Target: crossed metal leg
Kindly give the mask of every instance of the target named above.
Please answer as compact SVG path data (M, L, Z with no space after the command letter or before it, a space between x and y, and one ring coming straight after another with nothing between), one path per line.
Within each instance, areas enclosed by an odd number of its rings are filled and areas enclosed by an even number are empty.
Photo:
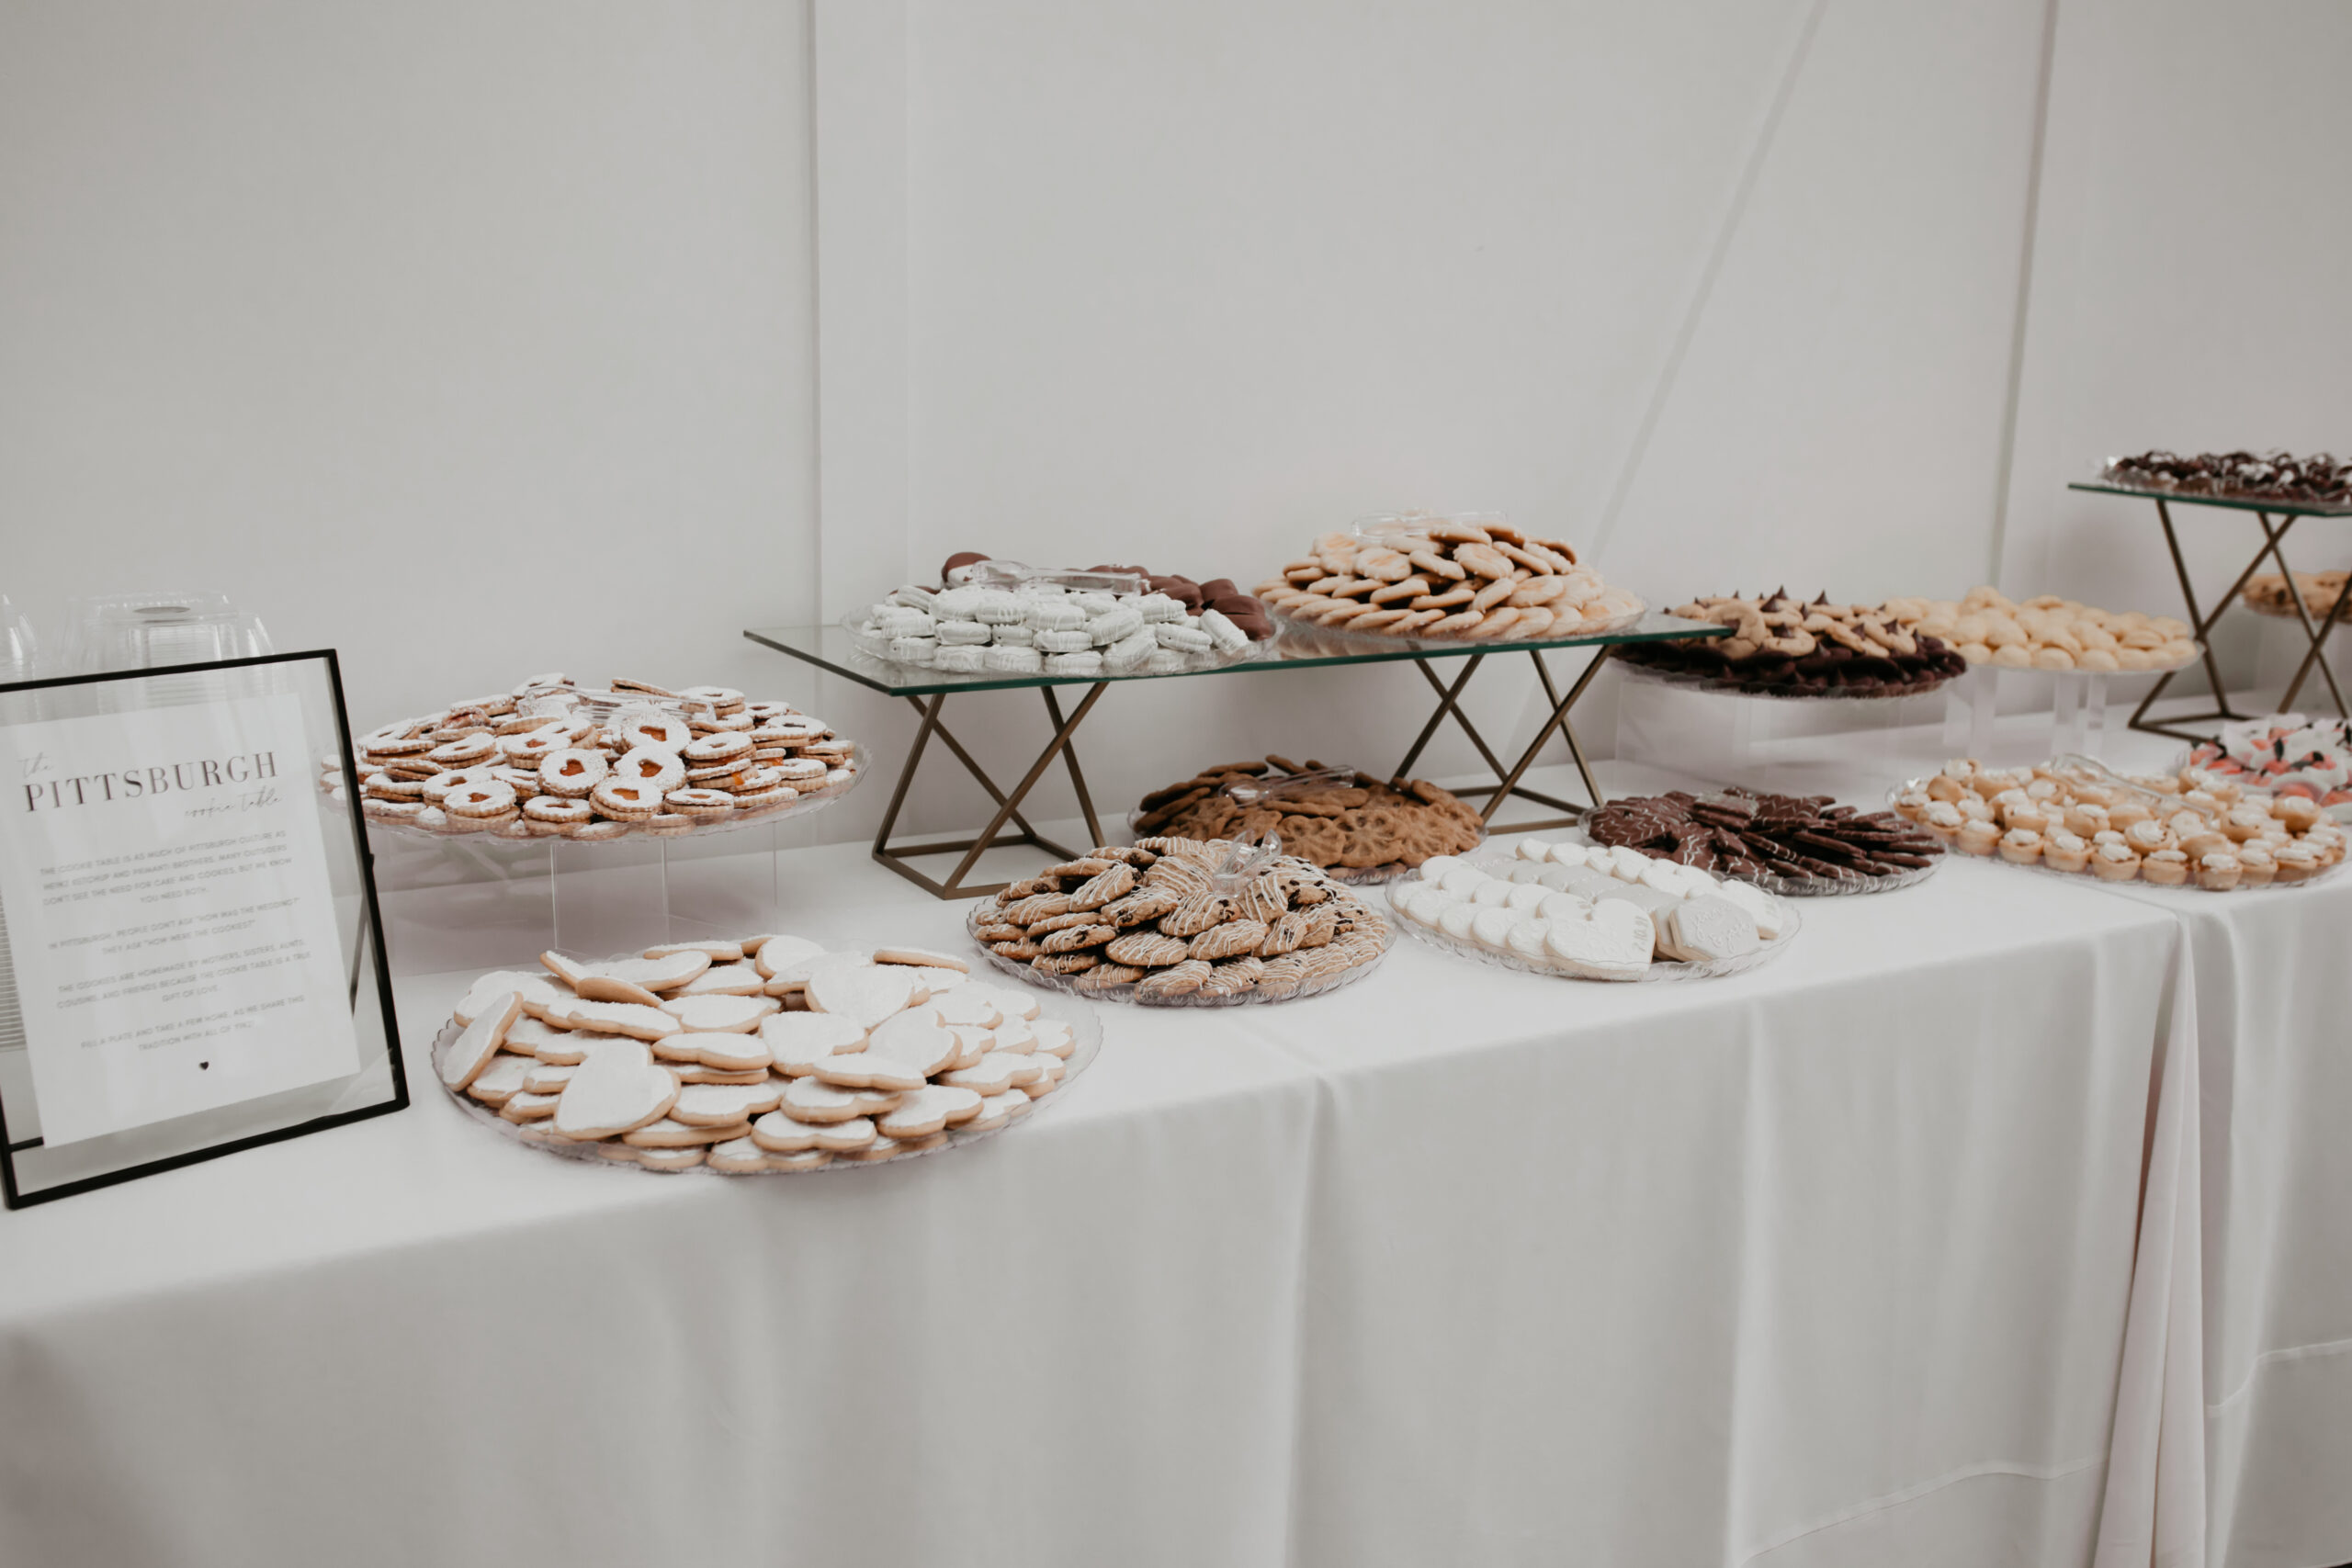
M1532 822L1506 824L1502 831L1526 831L1570 826L1605 802L1568 716L1610 658L1611 647L1602 644L1585 671L1563 697L1539 649L1528 649L1551 708L1550 717L1509 770L1458 705L1461 694L1488 656L1483 653L1468 657L1459 676L1449 687L1422 659L1414 663L1442 699L1395 772L1396 778L1407 776L1442 721L1451 716L1498 779L1479 815L1491 829L1497 813L1507 799L1515 795L1552 807L1563 815ZM1556 731L1566 739L1591 805L1586 807L1526 787L1520 782ZM1463 793L1474 795L1486 791L1482 784Z
M2209 712L2176 716L2167 722L2150 721L2146 716L2179 671L2165 671L2146 694L2130 719L2130 728L2196 743L2207 736L2174 726L2249 718L2231 709L2209 635L2267 558L2276 565L2287 585L2288 596L2310 646L2279 703L2280 710L2290 710L2314 665L2320 671L2341 716L2352 718L2352 712L2324 656L2325 638L2352 597L2352 575L2322 622L2312 622L2280 547L2300 516L2283 513L2274 525L2271 513L2255 512L2264 536L2262 546L2209 614L2199 609L2165 498L2154 497L2165 539L2218 706Z
M946 693L935 693L927 701L911 695L905 698L922 719L876 838L873 858L942 899L989 896L1008 884L966 886L963 881L988 850L1001 845L1031 845L1067 861L1083 853L1043 837L1019 808L1058 755L1064 761L1090 835L1089 847L1105 842L1071 738L1109 684L1097 682L1066 719L1052 687L1038 687L1053 728L1051 739L1010 795L1001 790L940 720ZM889 842L899 813L926 750L934 734L997 804L997 811L975 838L895 847ZM944 883L927 876L909 863L916 857L960 852L961 858ZM1019 831L1005 833L1008 821Z

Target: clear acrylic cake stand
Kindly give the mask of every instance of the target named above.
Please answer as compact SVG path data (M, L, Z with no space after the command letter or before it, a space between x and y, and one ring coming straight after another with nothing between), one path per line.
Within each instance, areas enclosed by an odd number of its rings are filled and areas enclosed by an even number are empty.
M2075 753L2100 759L2105 754L2109 673L2098 671L2053 671L1978 665L1944 686L1943 745L1948 754L1990 761L1993 755L1999 694L2005 685L2015 691L2027 684L2050 682L2050 727L2047 745L2032 748L2037 758Z

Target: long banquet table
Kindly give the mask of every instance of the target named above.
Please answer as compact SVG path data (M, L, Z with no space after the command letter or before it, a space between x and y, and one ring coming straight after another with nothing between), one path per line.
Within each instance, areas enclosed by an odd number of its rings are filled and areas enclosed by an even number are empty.
M2080 1563L2152 1518L2168 1269L2133 1271L2153 1075L2178 1059L2181 926L2167 910L2055 880L1962 863L1894 898L1808 900L1800 939L1771 966L1728 981L1620 987L1561 982L1476 965L1404 939L1364 983L1308 1002L1206 1011L1106 1008L1101 1058L1031 1122L973 1148L899 1167L738 1181L556 1161L472 1125L424 1078L423 1048L466 976L403 981L401 1021L420 1101L411 1111L0 1218L0 1562L73 1563L637 1563L678 1559L951 1563ZM785 925L831 941L961 943L961 908L934 903L847 846L791 853Z

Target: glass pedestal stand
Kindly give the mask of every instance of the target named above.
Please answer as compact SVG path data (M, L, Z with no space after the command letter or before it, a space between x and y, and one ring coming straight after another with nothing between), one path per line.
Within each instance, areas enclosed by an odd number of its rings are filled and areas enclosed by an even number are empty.
M1897 781L1941 756L1944 688L1910 696L1835 699L1785 699L1713 689L1628 671L1619 696L1615 755L1622 761L1644 764L1714 785L1736 785L1761 792L1860 800L1868 780Z
M2034 742L2030 761L2069 753L2105 757L2109 675L2098 671L2049 671L1980 665L1944 686L1943 747L1947 755L1989 761L2010 760L1996 758L1996 726L2002 692L2030 692L2045 682L2050 688L2048 743ZM2011 706L2038 710L2039 701L2030 696Z

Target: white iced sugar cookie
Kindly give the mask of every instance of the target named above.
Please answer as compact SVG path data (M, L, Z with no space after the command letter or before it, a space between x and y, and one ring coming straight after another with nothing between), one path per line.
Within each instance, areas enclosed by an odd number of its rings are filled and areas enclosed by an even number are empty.
M577 996L569 987L548 976L541 976L525 981L518 988L525 1012L531 1017L544 1021L549 1010L560 1003L573 999Z
M1427 858L1419 868L1419 876L1421 881L1433 884L1438 883L1464 863L1458 857L1442 854Z
M766 981L754 965L746 963L716 964L671 994L679 998L707 995L726 996L749 996L761 994Z
M439 1069L445 1084L453 1090L464 1089L484 1072L500 1051L509 1026L520 1016L521 1005L519 993L506 989L482 1001L472 1021L466 1025L444 1054Z
M958 1053L944 1071L958 1069L973 1066L994 1045L994 1032L971 1026L949 1026L958 1043Z
M1786 912L1778 900L1762 890L1743 883L1724 881L1714 889L1716 895L1731 901L1746 911L1756 923L1759 937L1766 942L1777 940L1786 928Z
M1035 1081L1042 1075L1042 1067L1035 1055L992 1052L985 1054L977 1064L944 1074L941 1082L952 1087L969 1089L984 1096L998 1094L1008 1089Z
M876 966L865 968L827 968L810 976L806 990L810 1010L850 1019L871 1030L910 1005L918 986L903 966Z
M991 1031L990 1050L1018 1055L1031 1054L1038 1048L1039 1043L1036 1027L1022 1021L1009 1021Z
M1555 863L1542 867L1534 880L1536 885L1552 891L1562 891L1567 889L1570 880L1578 869Z
M1490 878L1471 890L1470 902L1479 908L1504 906L1516 884L1502 878Z
M1735 901L1711 895L1682 901L1666 912L1657 933L1661 950L1678 960L1704 963L1741 956L1758 951L1760 942L1755 919Z
M1034 1025L1036 1039L1035 1051L1066 1059L1074 1052L1076 1044L1074 1033L1068 1023L1057 1021L1044 1021Z
M947 1025L991 1029L1004 1021L987 988L967 985L954 987L930 1003Z
M1546 949L1565 972L1583 977L1611 980L1638 979L1648 968L1655 947L1655 935L1648 914L1630 905L1612 901L1595 905L1589 918L1552 919L1546 934Z
M548 1064L543 1061L537 1061L535 1066L526 1073L523 1086L524 1091L534 1095L553 1096L559 1094L576 1070L575 1066Z
M779 996L805 990L808 981L819 973L869 969L875 967L869 955L860 953L822 953L779 964L765 985L766 994Z
M630 1003L651 1007L658 1006L662 998L659 994L633 983L605 975L591 973L582 976L576 983L576 992L582 998L594 1001Z
M666 1117L623 1134L623 1143L638 1148L680 1148L703 1145L740 1135L749 1135L749 1123L741 1122L720 1127L695 1126Z
M1479 886L1492 880L1483 869L1464 863L1459 863L1443 876L1439 885L1447 892L1460 897L1468 898Z
M1545 942L1550 922L1540 914L1523 913L1515 916L1505 940L1505 947L1512 955L1531 964L1549 965L1549 956Z
M979 1111L973 1119L964 1124L967 1131L975 1133L993 1131L1009 1123L1015 1113L1012 1097L1020 1094L1019 1090L1009 1090L994 1095L983 1096ZM1021 1104L1025 1108L1027 1101L1025 1095L1021 1095Z
M575 1063L581 1058L571 1032L551 1027L542 1019L526 1015L516 1020L508 1029L504 1042L508 1049L519 1052L528 1051L544 1062L560 1065Z
M746 950L752 953L756 967L763 977L773 978L780 968L797 962L823 955L825 951L820 944L804 937L779 934L755 939L756 948L747 942Z
M756 1030L763 1019L776 1011L779 1003L767 997L702 996L674 998L661 1004L662 1010L674 1017L688 1032L724 1032L747 1033Z
M530 1071L539 1066L535 1057L502 1053L493 1057L473 1078L465 1091L472 1098L493 1106L503 1105L514 1095L525 1090Z
M1480 946L1496 951L1504 950L1510 930L1520 918L1520 912L1499 904L1480 908L1474 918L1471 928L1471 939Z
M590 972L590 966L556 951L550 950L540 954L540 962L548 971L567 986L576 987L578 981Z
M474 981L453 1010L453 1016L461 1026L472 1023L494 998L511 992L519 995L526 983L541 976L514 971L500 970L484 974Z
M659 1009L639 1004L574 1000L549 1008L546 1021L559 1027L601 1033L625 1035L647 1041L661 1040L682 1032L680 1023Z
M690 1046L695 1062L704 1068L721 1073L737 1073L765 1069L773 1064L773 1051L767 1041L757 1033L729 1032L686 1033L674 1038L673 1043Z
M876 1122L878 1134L903 1142L924 1138L950 1125L967 1122L979 1114L981 1096L968 1089L945 1086L930 1086L908 1092L898 1105Z
M829 1155L850 1154L870 1147L877 1141L878 1134L874 1119L861 1114L847 1121L815 1125L812 1130L815 1137L813 1151Z
M836 1054L864 1051L868 1031L853 1021L823 1013L788 1012L772 1016L762 1022L757 1037L767 1045L777 1070L792 1077L811 1076L824 1057Z
M1579 843L1563 841L1551 845L1551 859L1554 863L1569 867L1582 866L1588 863L1592 852L1589 847Z
M962 987L972 978L967 971L923 965L904 965L909 974L915 977L919 987L933 999L940 998L952 990Z
M785 1089L779 1109L793 1120L814 1122L844 1122L863 1114L864 1097L858 1090L835 1087L811 1077L795 1077Z
M1437 927L1442 934L1463 941L1472 940L1473 922L1482 908L1471 902L1464 901L1450 906L1442 912Z
M941 1022L939 1013L926 1007L897 1013L879 1023L870 1032L864 1055L898 1062L922 1078L944 1070L964 1053L955 1032Z
M707 1150L701 1145L684 1147L644 1147L628 1149L637 1164L650 1170L674 1172L693 1168L707 1163Z
M621 981L658 993L665 993L684 986L712 966L707 953L688 950L660 958L626 959L589 966L588 973Z
M778 1110L761 1115L753 1123L750 1137L759 1147L771 1153L794 1153L816 1148L819 1124L801 1122L786 1116Z
M1678 897L1690 897L1689 885L1683 874L1686 869L1665 861L1652 861L1644 869L1639 881L1645 886Z
M1590 919L1591 901L1568 893L1549 893L1536 905L1534 912L1546 919Z
M1058 1057L1044 1055L1036 1058L1043 1070L1039 1078L1017 1090L1029 1096L1033 1100L1041 1098L1058 1085L1067 1071L1067 1064Z
M1019 990L975 982L973 986L960 990L958 995L985 997L1005 1020L1035 1021L1039 1015L1040 1005L1035 993L1024 988Z
M599 1139L627 1134L665 1117L683 1090L673 1074L654 1062L650 1047L630 1040L600 1046L582 1062L562 1091L555 1115L556 1130L575 1140Z
M1531 838L1522 840L1516 846L1515 854L1518 859L1541 863L1548 858L1552 846L1549 840Z
M550 1119L560 1102L560 1092L544 1092L526 1090L509 1097L500 1108L500 1117L520 1126Z
M830 1055L817 1062L813 1077L818 1082L842 1089L901 1091L920 1089L928 1077L905 1061L871 1050Z
M1607 869L1611 875L1629 883L1638 883L1652 863L1651 858L1632 848L1618 846L1609 850ZM1594 856L1592 863L1599 864L1599 856Z
M856 1113L863 1116L877 1116L894 1108L900 1100L902 1091L874 1088L860 1089L850 1089L846 1091L853 1096Z
M1541 863L1521 859L1512 861L1503 874L1503 880L1513 885L1523 885L1536 883L1547 868Z
M1557 896L1553 890L1537 882L1513 884L1504 902L1505 907L1512 911L1522 912L1538 908L1544 898Z
M669 1115L675 1121L694 1126L726 1126L776 1109L780 1101L784 1085L772 1081L766 1084L748 1086L684 1085Z
M729 1174L756 1174L770 1168L766 1154L752 1137L747 1135L712 1145L708 1149L707 1163L710 1168Z
M647 960L657 960L689 952L700 953L713 964L733 963L743 959L744 950L740 941L702 941L659 945L643 950L639 956Z

